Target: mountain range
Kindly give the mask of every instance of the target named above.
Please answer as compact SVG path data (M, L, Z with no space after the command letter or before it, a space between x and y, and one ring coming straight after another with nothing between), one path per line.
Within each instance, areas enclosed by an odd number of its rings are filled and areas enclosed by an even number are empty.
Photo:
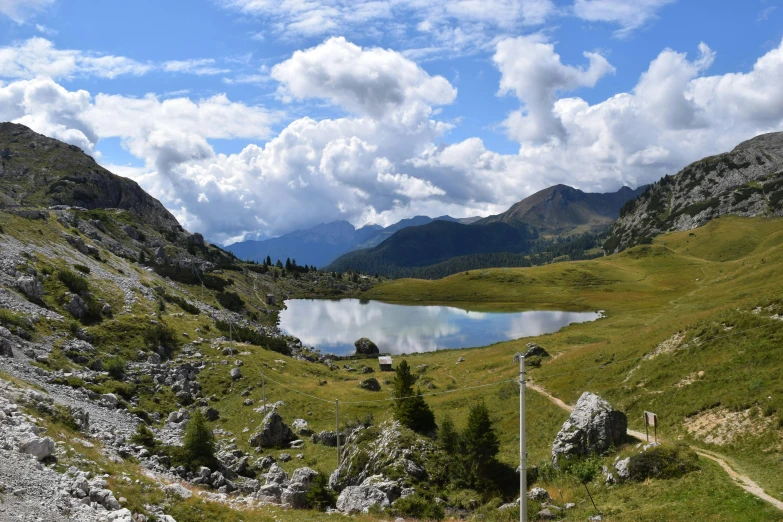
M405 228L429 224L435 220L459 223L471 223L479 219L478 217L460 219L447 216L432 218L425 216L416 216L398 222L385 228L378 225L370 225L357 229L347 221L338 221L323 223L309 229L296 231L274 238L263 240L248 240L232 244L226 248L239 258L245 260L262 262L269 256L273 262L289 258L296 261L298 265L313 265L320 268L326 266L342 254L358 249L371 248L378 245L390 237L396 232Z
M633 190L625 186L617 192L604 194L588 193L563 185L557 185L536 193L514 205L504 213L479 220L471 224L452 223L439 221L398 231L376 247L353 251L343 255L327 266L325 270L342 271L350 269L390 276L421 275L419 270L409 270L440 264L459 257L461 262L444 266L435 272L438 277L466 269L489 266L524 266L530 262L528 255L548 250L556 257L555 252L582 255L584 251L598 246L596 233L605 230L619 215L620 208L628 201L638 196L645 188ZM509 254L502 259L496 256L488 260L488 254ZM595 240L585 242L585 234ZM576 246L576 250L569 248L569 243Z

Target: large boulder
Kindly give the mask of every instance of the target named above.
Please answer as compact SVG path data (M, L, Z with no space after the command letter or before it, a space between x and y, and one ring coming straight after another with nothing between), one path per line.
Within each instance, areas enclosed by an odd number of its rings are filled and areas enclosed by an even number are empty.
M11 332L4 327L0 326L0 356L9 357L13 357L13 344L11 338Z
M250 438L250 445L256 447L278 447L297 439L297 437L293 432L288 425L284 423L282 418L276 411L272 411L264 417L261 429Z
M311 440L313 443L320 444L330 447L337 447L337 440L338 436L336 431L322 431L312 435ZM344 436L340 434L340 441L344 443Z
M367 378L369 379L362 380L359 385L360 388L370 391L381 391L381 386L377 379L373 378Z
M67 293L65 295L66 304L64 306L65 310L69 312L74 318L79 319L83 317L88 312L88 305L79 295Z
M295 470L287 487L281 492L281 503L290 505L294 508L302 509L308 507L306 497L311 488L312 480L319 474L313 469L306 467Z
M561 459L568 459L575 456L582 456L594 453L603 453L612 446L618 446L626 440L627 418L624 413L613 409L607 401L590 392L585 392L578 400L571 414L556 437L552 448L553 466L558 467Z
M377 346L374 342L367 338L362 337L355 342L356 353L366 355L378 354L379 350Z
M347 514L354 513L367 513L370 508L377 505L382 508L386 508L390 506L392 501L387 493L382 489L380 484L375 483L375 477L370 477L360 485L356 486L348 486L339 494L336 504L337 509L343 513Z
M428 459L436 450L430 441L416 434L396 421L374 426L357 428L347 437L342 454L340 466L329 477L329 487L338 492L349 486L360 486L369 478L377 475L400 478L404 482L410 484L428 480L429 476L425 468Z
M16 283L17 288L30 299L39 300L43 297L43 287L41 283L33 277L29 276L20 276Z
M43 438L37 437L33 437L24 442L19 448L21 452L35 456L38 461L42 461L53 454L55 447L54 441L48 437Z

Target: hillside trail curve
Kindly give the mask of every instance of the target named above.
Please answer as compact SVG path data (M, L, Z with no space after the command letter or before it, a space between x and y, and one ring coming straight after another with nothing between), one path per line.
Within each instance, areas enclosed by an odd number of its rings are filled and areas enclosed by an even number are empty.
M749 477L738 472L731 467L720 455L710 451L697 448L690 446L699 456L712 460L717 463L731 478L735 480L742 489L758 498L763 500L771 504L779 510L783 511L783 501L777 499L768 494L754 481ZM565 411L572 412L573 408L560 399L552 395L542 387L529 380L526 383L526 387L544 396L551 402ZM628 434L641 440L647 436L644 433L628 429Z

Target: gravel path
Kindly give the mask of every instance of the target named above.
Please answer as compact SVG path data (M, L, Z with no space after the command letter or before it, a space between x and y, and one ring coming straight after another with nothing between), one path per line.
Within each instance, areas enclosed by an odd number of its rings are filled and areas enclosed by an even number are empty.
M770 503L779 510L783 511L783 502L769 495L754 481L749 477L739 473L731 467L721 455L702 449L691 447L698 455L711 460L719 464L730 477L735 480L742 489L758 498ZM552 395L540 386L529 380L526 383L526 387L542 395L559 407L570 413L574 409L558 398ZM645 438L645 434L638 431L628 429L628 434L641 440ZM664 440L659 437L659 440Z

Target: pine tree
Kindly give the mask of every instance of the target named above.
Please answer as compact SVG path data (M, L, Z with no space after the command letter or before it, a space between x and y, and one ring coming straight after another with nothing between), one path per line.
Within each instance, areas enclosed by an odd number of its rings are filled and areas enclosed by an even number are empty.
M206 466L214 469L216 465L214 436L207 424L206 419L199 408L196 408L191 415L186 427L183 442L183 452L189 468L196 469L200 466Z
M479 484L489 478L488 471L499 451L500 444L499 439L492 424L487 407L483 401L474 404L470 408L466 427L461 436L461 448L467 469L474 484Z
M271 258L272 257L268 256L266 258L266 265L268 266L272 266Z
M444 450L449 454L453 454L457 451L459 443L459 435L450 416L447 414L443 419L439 426L438 435L438 440Z
M434 415L418 389L414 396L413 387L416 377L412 375L407 361L403 360L397 367L395 371L395 376L392 382L392 396L396 398L394 416L400 423L413 430L422 433L433 433L437 428Z

